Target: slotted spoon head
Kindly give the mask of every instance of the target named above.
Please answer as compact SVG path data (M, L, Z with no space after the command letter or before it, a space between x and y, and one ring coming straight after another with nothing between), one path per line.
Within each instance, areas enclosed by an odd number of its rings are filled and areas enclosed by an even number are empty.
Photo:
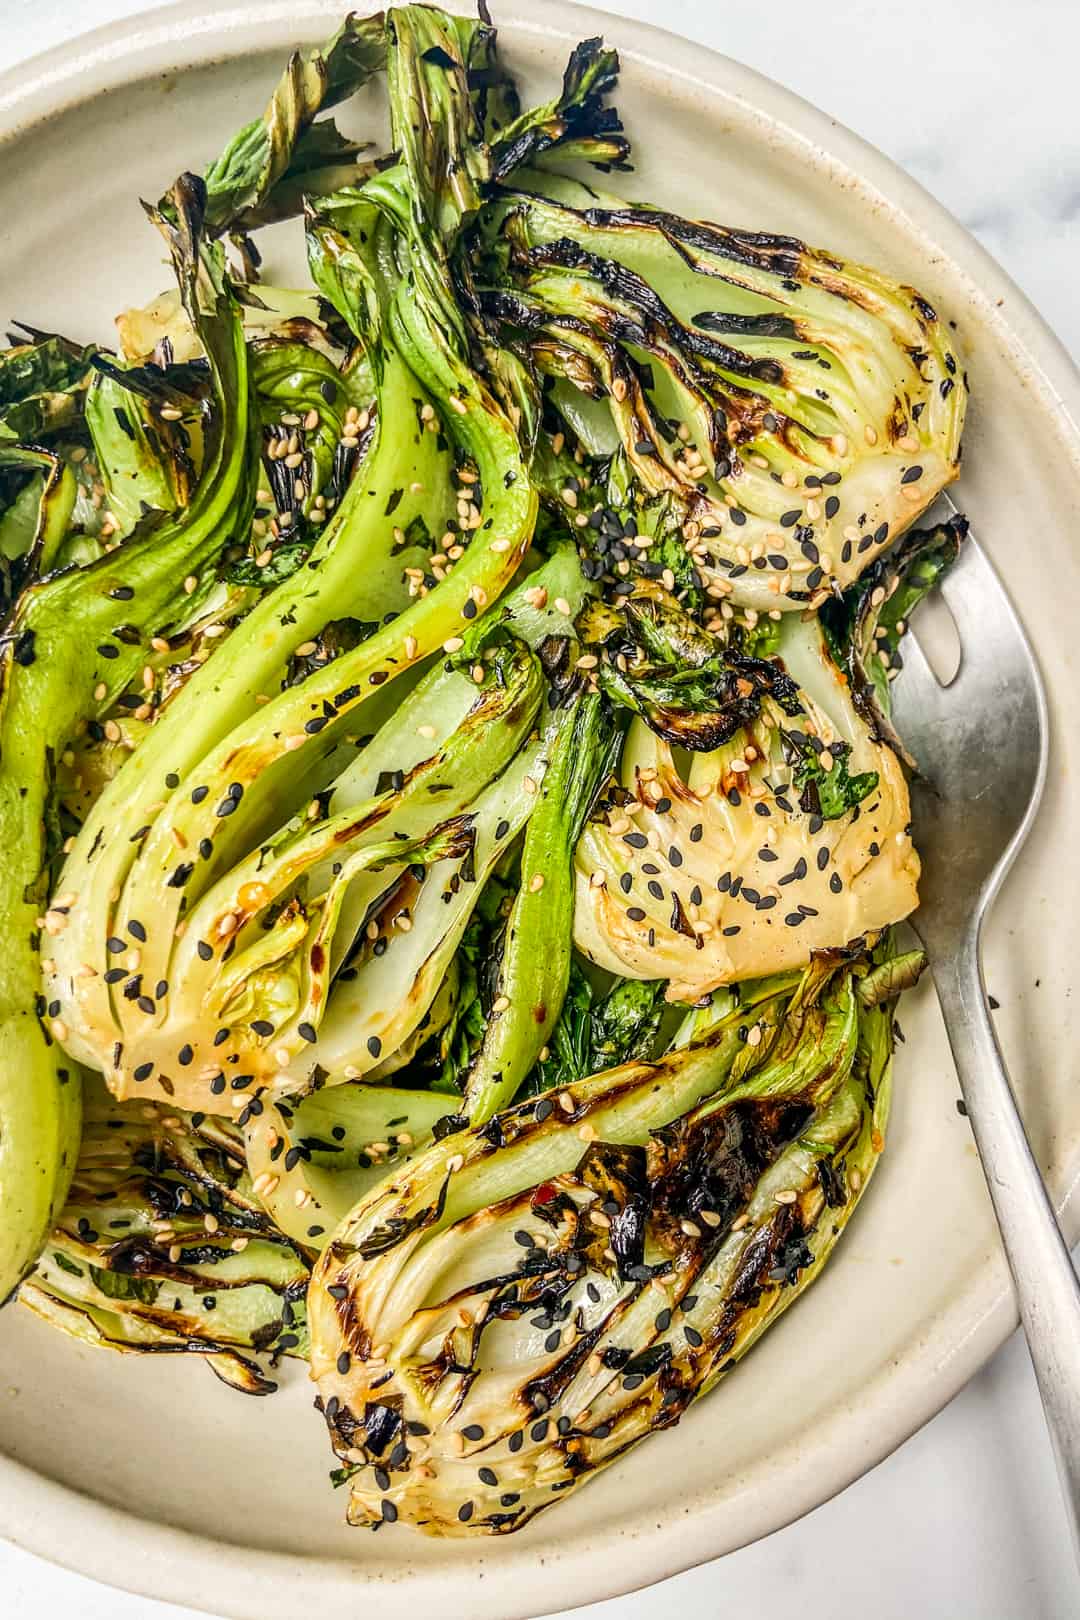
M932 955L955 945L988 905L1034 820L1045 777L1049 724L1042 680L1029 643L994 568L970 531L958 558L940 588L957 629L961 651L960 667L949 685L941 685L915 636L909 635L903 645L903 672L892 688L896 728L918 764L920 776L912 785L912 811L923 868L919 909L913 923Z

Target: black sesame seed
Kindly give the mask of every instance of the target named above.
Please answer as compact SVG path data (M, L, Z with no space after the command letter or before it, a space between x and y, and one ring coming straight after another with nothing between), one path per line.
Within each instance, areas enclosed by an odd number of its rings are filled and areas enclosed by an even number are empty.
M386 1522L394 1523L398 1517L398 1511L394 1503L389 1500L384 1498L381 1503L380 1508L382 1519Z
M827 846L823 846L817 851L816 862L819 871L823 871L828 864L830 857L830 851Z
M791 912L786 915L784 919L786 925L790 927L798 927L803 923L804 918L801 912Z
M213 954L213 948L209 943L203 940L199 940L196 945L197 953L202 960L207 961L211 959Z
M838 873L834 872L830 878L829 886L831 891L835 894L839 894L842 889L842 882Z
M297 1030L302 1039L309 1043L315 1043L317 1040L317 1034L313 1026L307 1022L302 1022L297 1025Z
M498 1482L497 1476L494 1471L487 1467L483 1467L478 1470L478 1476L482 1483L489 1486L495 1486Z
M351 1357L349 1351L343 1351L338 1355L336 1364L338 1373L344 1375L348 1373L351 1363Z
M688 1325L684 1325L684 1335L688 1344L695 1348L700 1347L703 1342L702 1335L694 1328Z
M520 1429L510 1434L507 1441L508 1447L511 1453L515 1453L521 1450L524 1443L524 1433Z
M193 804L200 804L208 795L209 790L207 786L203 785L195 788L191 793L190 797Z
M457 1516L459 1521L464 1523L469 1521L473 1517L474 1505L472 1501L467 1501L458 1509Z

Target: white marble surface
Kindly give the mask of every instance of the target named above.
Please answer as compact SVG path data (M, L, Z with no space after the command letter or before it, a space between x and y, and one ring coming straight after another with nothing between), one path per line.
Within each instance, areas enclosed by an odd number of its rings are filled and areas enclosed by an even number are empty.
M1080 44L1080 8L1075 0L910 0L887 6L859 0L772 0L764 6L724 5L715 0L593 0L612 13L654 21L729 53L791 87L879 146L932 190L984 242L1040 308L1074 354L1080 357L1080 303L1075 296L1080 230L1080 126L1075 78ZM754 1547L628 1598L579 1610L565 1620L655 1620L737 1614L767 1620L798 1613L809 1620L865 1612L883 1620L1063 1620L1080 1612L1080 1586L1072 1563L1035 1388L1022 1343L1014 1339L949 1408L878 1469L814 1514ZM195 1620L193 1612L116 1593L0 1543L0 1612L14 1620ZM46 49L73 31L145 9L141 0L0 0L4 65Z

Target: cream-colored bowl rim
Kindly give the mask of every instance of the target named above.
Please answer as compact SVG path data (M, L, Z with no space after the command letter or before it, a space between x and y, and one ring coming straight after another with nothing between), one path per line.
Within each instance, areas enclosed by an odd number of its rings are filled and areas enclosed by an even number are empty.
M67 1489L6 1457L0 1457L0 1534L19 1546L112 1585L247 1620L292 1620L311 1609L327 1620L358 1613L365 1602L377 1605L380 1616L413 1613L469 1614L472 1620L505 1620L609 1597L640 1587L769 1533L820 1504L884 1458L949 1401L1014 1328L1017 1318L1004 1260L997 1250L908 1356L859 1392L858 1405L830 1412L798 1456L784 1458L783 1509L702 1499L690 1506L660 1503L648 1522L586 1544L579 1538L538 1567L536 1551L507 1538L477 1545L475 1558L434 1569L409 1569L409 1543L403 1538L399 1576L375 1578L362 1562L270 1553L169 1529ZM945 262L1027 386L1034 410L1051 411L1071 425L1080 467L1080 376L1063 347L1009 277L942 206L884 155L797 96L733 60L651 26L557 0L508 0L499 6L498 25L526 36L574 41L604 32L629 59L702 97L719 98L805 164L842 178L854 206L870 208L921 236L928 254ZM24 133L67 108L150 75L216 61L288 46L345 8L341 0L185 0L84 34L0 76L0 142ZM1052 1189L1070 1243L1080 1236L1078 1173Z

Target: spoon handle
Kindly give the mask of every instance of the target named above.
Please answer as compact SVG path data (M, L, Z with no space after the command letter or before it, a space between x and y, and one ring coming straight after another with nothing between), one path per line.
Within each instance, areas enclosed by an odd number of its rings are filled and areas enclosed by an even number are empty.
M1069 1516L1075 1552L1080 1560L1080 1286L1025 1131L986 1004L980 961L979 921L975 920L955 951L934 962L934 978L962 1091L1015 1286L1017 1300L1047 1420Z

